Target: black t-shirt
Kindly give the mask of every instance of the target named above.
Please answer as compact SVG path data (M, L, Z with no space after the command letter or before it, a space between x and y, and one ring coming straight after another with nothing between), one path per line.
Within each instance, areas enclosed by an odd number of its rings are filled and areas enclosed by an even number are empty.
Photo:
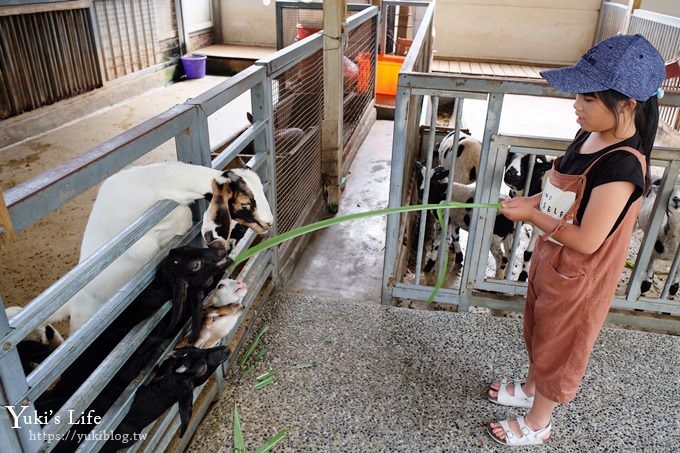
M576 222L580 224L589 200L593 188L603 184L618 181L627 181L635 184L635 189L618 218L609 234L613 233L623 219L629 208L644 192L645 184L642 168L638 159L633 154L624 151L612 153L602 158L590 171L586 178L586 184L582 200L576 215ZM580 154L579 151L583 143L590 134L589 132L580 133L569 146L565 154L560 161L558 171L563 174L578 175L583 174L589 165L604 153L618 148L629 147L639 150L641 149L641 139L638 133L627 139L591 154Z

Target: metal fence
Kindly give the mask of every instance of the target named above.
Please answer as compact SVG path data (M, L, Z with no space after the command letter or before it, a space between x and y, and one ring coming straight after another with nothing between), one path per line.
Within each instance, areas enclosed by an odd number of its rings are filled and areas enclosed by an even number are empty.
M461 118L465 99L486 99L488 106L474 198L475 202L495 202L500 196L505 160L508 152L559 155L566 149L569 141L529 137L499 135L498 130L505 94L512 94L563 98L568 96L548 86L545 82L503 78L465 77L461 75L430 73L426 69L431 56L431 29L433 6L430 6L400 73L395 115L389 207L413 204L416 198L414 163L420 157L419 130L421 115L429 119L429 125L435 125L439 98L454 98L455 150L460 132ZM640 288L680 166L680 148L655 148L652 154L652 165L663 168L663 177L652 219L638 249L630 250L635 263L632 270L622 270L621 289L614 298L609 320L625 324L680 332L680 302L668 299L668 282L658 297L640 297ZM471 211L463 268L457 279L440 291L435 300L440 303L457 305L459 309L466 310L472 305L504 310L521 311L527 283L504 279L497 279L487 273L489 253L496 211L488 209ZM434 287L421 282L420 263L417 259L423 256L424 232L412 215L389 215L387 222L385 264L383 279L382 301L387 304L394 298L427 300ZM436 128L430 127L424 159L428 172L432 168ZM662 99L663 104L675 107L680 106L680 95L672 93ZM671 274L677 267L680 255L676 250ZM514 256L520 257L519 242L515 239ZM409 260L416 268L414 276L409 269ZM440 251L446 246L445 238L441 238ZM436 272L448 272L440 264Z
M175 140L178 160L221 168L248 149L248 165L261 175L275 217L272 234L315 220L324 210L321 176L320 130L323 101L322 35L318 34L298 42L245 70L201 95L171 109L100 145L80 156L5 192L5 198L15 230L21 231L115 172L169 140ZM37 327L126 249L126 245L140 237L177 205L167 201L159 203L85 261L78 265L32 301L16 316L8 320L3 310L0 316L0 380L3 390L1 405L28 405L28 413L34 410L33 403L112 320L109 313L118 312L128 305L152 279L156 266L172 247L192 241L200 229L197 223L185 237L173 241L136 276L122 288L112 300L49 357L49 361L24 376L15 345ZM253 303L267 297L285 269L291 269L305 244L299 240L279 249L274 248L250 259L236 278L245 281L249 289L240 323L223 342L229 345L237 333L251 328ZM248 334L242 336L229 361L195 396L194 416L188 431L181 440L173 439L180 423L176 406L145 430L146 440L133 445L133 451L162 451L167 448L182 450L211 402L223 387L222 375L235 359ZM211 161L208 117L246 92L250 93L254 123ZM77 414L82 413L111 377L105 371L122 365L168 309L169 302L155 315L143 323L137 333L128 336L116 357L111 356L99 366L93 377L65 405ZM0 443L3 451L48 451L55 446L44 441L45 434L62 435L69 425L51 422L42 427L21 422L21 429L13 429L7 411L0 418ZM177 338L165 344L135 383L122 394L96 428L96 433L109 432L115 428L129 408L136 390L150 375L154 365L177 342ZM92 436L78 451L97 451L103 444L102 437ZM376 8L372 13L357 19L353 27L360 28L364 20L375 28ZM252 244L255 235L247 234L238 244L235 254Z
M361 22L352 19L348 20L347 35L343 56L344 66L349 69L344 71L343 128L343 140L345 152L342 160L347 160L349 151L355 147L347 146L366 111L372 105L375 95L376 55L377 43L378 15L374 14L369 20Z
M292 0L276 0L276 19L277 49L281 49L297 41L320 31L323 27L323 3L314 3ZM370 4L362 3L347 3L347 18L371 6Z

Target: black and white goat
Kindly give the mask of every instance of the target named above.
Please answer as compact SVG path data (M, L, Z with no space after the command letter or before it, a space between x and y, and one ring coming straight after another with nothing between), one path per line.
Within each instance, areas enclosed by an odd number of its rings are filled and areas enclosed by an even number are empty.
M151 315L170 298L173 303L173 312L166 315L108 383L86 411L101 416L106 412L130 383L149 362L160 346L166 339L174 336L198 308L200 326L201 303L207 294L214 289L229 263L224 250L217 248L202 249L190 247L174 248L161 263L155 279L86 349L64 372L56 385L37 399L35 405L39 413L55 414L59 409L85 381L123 339L133 327ZM79 437L74 435L59 443L54 451L75 451ZM71 427L76 433L88 433L94 426L83 423ZM174 314L178 312L178 320Z
M529 172L530 162L530 155L521 153L509 153L506 161L506 165L503 179L506 185L511 189L510 196L531 196L542 192L547 176L547 172L552 168L554 157L550 157L543 155L536 155L533 169L529 185L528 193L524 195L524 190ZM523 260L522 269L518 277L518 281L526 281L528 278L528 272L532 255L537 241L541 233L538 229L532 227L529 242L523 254Z
M127 281L133 276L174 237L185 234L192 225L191 203L197 199L213 197L203 219L202 236L209 246L224 246L232 226L232 220L252 229L259 234L266 233L274 220L266 198L261 180L255 172L247 167L222 171L207 167L176 162L168 162L130 168L107 178L100 188L84 233L80 257L80 263L88 257L160 200L171 200L181 204L156 225L95 278L50 318L51 322L65 318L70 314L70 328L72 333L81 326ZM212 194L214 187L219 191Z
M496 263L496 271L495 278L504 278L508 260L506 256L510 249L514 227L513 222L501 214L497 214L490 249ZM429 187L428 203L436 204L446 199L449 171L443 167L439 166L433 169ZM448 247L454 246L459 243L458 228L469 231L471 209L452 209L450 213L447 237ZM473 201L476 188L476 183L462 184L453 181L452 186L452 197L453 201L469 203ZM438 234L431 234L430 244L426 251L424 271L429 273L438 259L439 249L439 239ZM420 163L416 162L417 179L420 199L423 200L424 192L425 169ZM432 212L428 210L428 224L431 225L430 231L439 229L435 216ZM456 263L462 262L462 252L456 250Z
M25 375L27 375L31 372L59 346L64 342L63 338L60 333L55 327L48 323L38 327L17 344L17 349ZM22 307L7 307L5 310L6 316L10 319L18 314L22 309Z
M157 367L153 380L138 389L130 409L115 431L114 440L109 441L102 451L116 451L124 448L128 448L137 440L134 434L138 433L177 403L180 417L180 438L184 435L192 415L193 397L194 389L204 384L215 371L217 367L228 359L229 351L224 345L208 349L200 349L192 347L181 348L173 351L168 358Z
M676 182L670 196L666 206L661 228L657 237L651 259L647 268L645 280L641 283L641 293L644 295L652 286L655 262L659 260L672 261L680 245L680 177ZM651 220L654 205L658 192L660 180L656 180L652 185L651 191L643 200L640 211L639 218L639 224L642 229L646 230ZM668 276L673 282L669 288L669 294L670 298L674 298L678 291L680 283L680 271L673 276Z

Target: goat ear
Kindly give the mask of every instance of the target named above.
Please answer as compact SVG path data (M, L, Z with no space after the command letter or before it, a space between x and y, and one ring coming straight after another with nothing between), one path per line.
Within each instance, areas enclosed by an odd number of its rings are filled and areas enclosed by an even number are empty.
M184 279L177 279L173 282L172 293L173 293L172 300L171 319L168 328L168 333L172 331L175 328L179 321L186 301L188 289L188 281Z
M179 437L181 438L185 432L187 428L192 415L193 393L193 385L189 382L183 382L178 401L178 407L181 420Z
M247 119L251 125L255 123L253 115L249 112L246 113Z
M192 312L191 325L191 332L189 336L189 343L195 343L198 339L201 330L202 314L202 305L199 301L198 303L193 303L191 308ZM202 300L202 297L197 300Z
M239 168L249 168L245 162L244 162L240 156L238 156L236 160L236 161L239 166Z
M415 161L415 167L418 172L422 171L423 166L421 162L417 161Z

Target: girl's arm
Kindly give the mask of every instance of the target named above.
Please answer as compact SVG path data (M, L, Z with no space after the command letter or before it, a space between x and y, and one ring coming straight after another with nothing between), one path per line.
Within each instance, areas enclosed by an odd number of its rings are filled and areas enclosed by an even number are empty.
M563 229L553 235L553 238L569 248L584 254L591 254L597 251L607 237L630 197L635 189L634 183L625 181L616 181L598 186L593 189L580 225L566 224ZM544 231L551 231L559 224L559 219L554 218L540 211L535 196L530 198L518 197L503 201L500 213L514 221L523 221L531 223Z

